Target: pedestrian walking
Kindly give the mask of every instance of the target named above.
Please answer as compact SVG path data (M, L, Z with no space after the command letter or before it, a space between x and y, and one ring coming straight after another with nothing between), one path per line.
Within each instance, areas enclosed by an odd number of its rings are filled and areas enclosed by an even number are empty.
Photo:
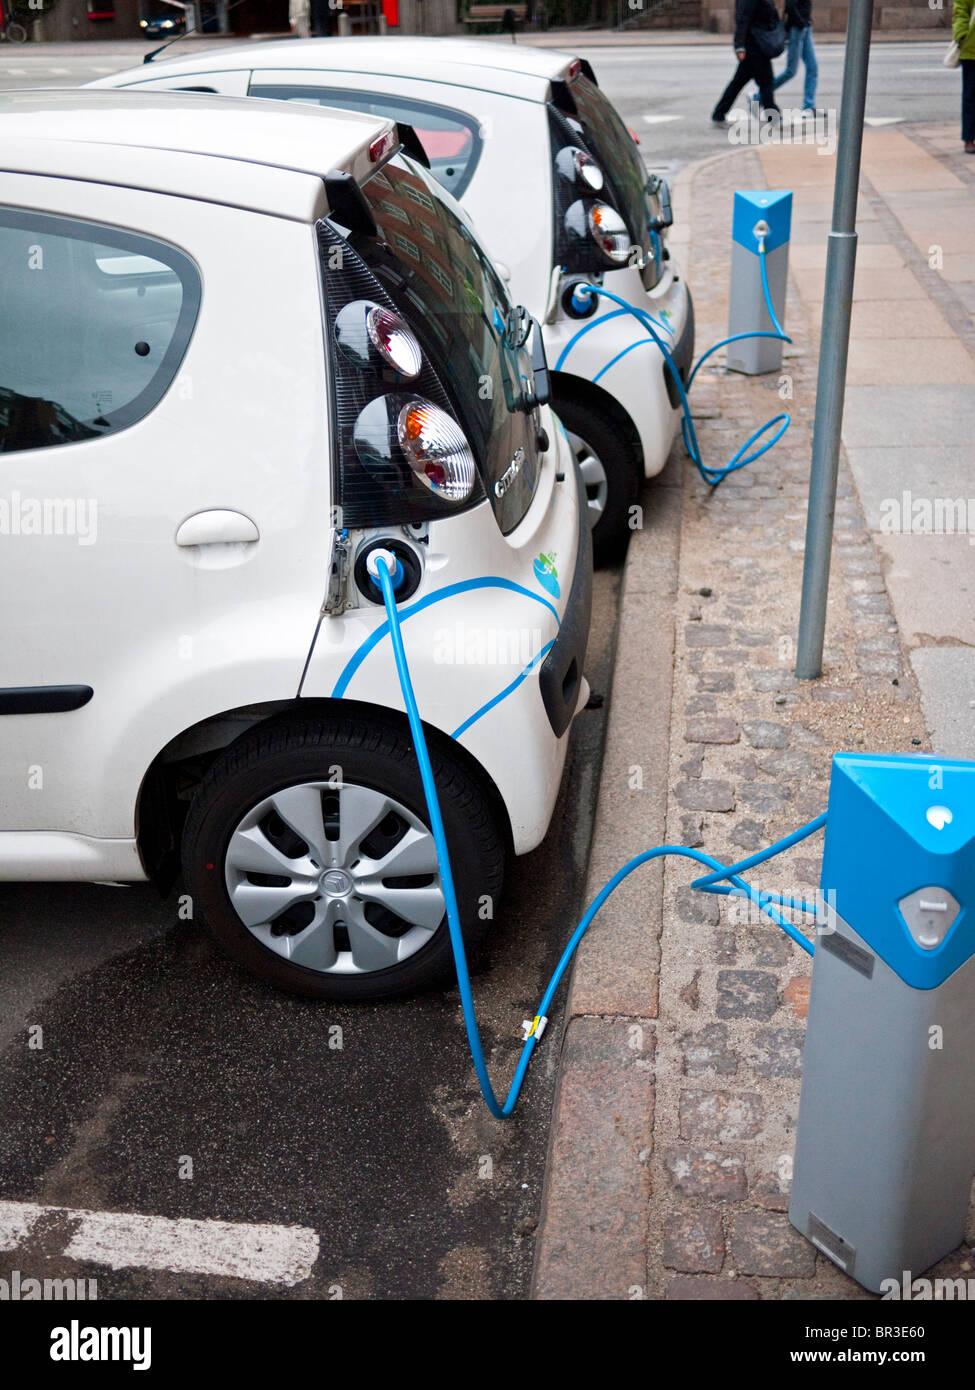
M962 72L962 137L966 154L975 154L975 0L955 0L952 19L953 38L958 50Z
M801 59L804 69L803 112L815 114L818 73L818 65L813 38L812 15L812 0L786 0L784 20L787 34L786 67L775 78L773 85L774 91L796 76Z
M735 15L734 45L738 67L712 113L712 123L721 126L727 125L728 113L739 93L753 79L758 86L761 106L767 118L781 114L774 98L774 79L771 60L784 52L786 41L785 29L779 12L772 0L736 0Z

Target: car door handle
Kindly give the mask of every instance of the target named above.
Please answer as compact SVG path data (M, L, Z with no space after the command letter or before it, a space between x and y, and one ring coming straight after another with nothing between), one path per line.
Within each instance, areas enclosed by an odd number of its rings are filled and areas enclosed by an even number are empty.
M256 524L247 516L237 511L226 509L214 509L196 513L183 521L176 532L175 543L181 547L228 544L253 543L259 540L260 534Z

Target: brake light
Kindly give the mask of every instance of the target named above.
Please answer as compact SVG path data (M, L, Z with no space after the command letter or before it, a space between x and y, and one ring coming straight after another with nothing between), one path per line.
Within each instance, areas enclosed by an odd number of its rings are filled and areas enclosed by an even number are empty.
M578 76L582 69L582 62L578 59L574 59L569 66L568 73L570 80Z
M405 404L398 415L397 432L400 445L414 473L433 492L451 502L462 502L470 496L475 481L475 464L467 439L457 422L443 410L429 402L415 399Z
M397 136L394 129L390 129L370 144L368 153L371 162L375 163L391 154L397 145Z
M397 393L389 393L375 398L360 411L353 428L353 443L360 462L375 484L401 494L412 489L416 481L443 503L455 505L466 502L473 494L478 477L474 458L465 434L453 415L426 398Z
M602 253L611 261L617 264L624 264L629 257L631 241L625 222L617 211L605 203L596 203L588 210L588 222L590 234Z

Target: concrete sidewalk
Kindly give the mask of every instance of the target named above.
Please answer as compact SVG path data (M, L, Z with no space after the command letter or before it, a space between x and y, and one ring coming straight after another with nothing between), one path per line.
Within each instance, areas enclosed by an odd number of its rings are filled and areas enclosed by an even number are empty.
M730 48L733 42L732 34L699 30L603 29L554 29L543 32L518 32L516 42L533 46L563 48L573 50L607 46L627 46L721 45ZM940 43L944 49L951 38L946 29L930 26L904 30L874 30L871 43ZM846 40L845 32L821 32L816 29L815 44L843 44ZM510 35L485 35L503 42L510 42Z
M832 752L843 749L975 752L969 692L974 572L969 537L880 532L904 489L921 498L966 496L964 443L975 435L971 311L975 274L973 184L953 127L927 126L866 133L857 279L824 674L821 682L795 682L794 666L826 242L836 161L811 146L750 147L691 166L679 180L674 244L694 290L700 350L726 333L732 193L736 187L793 188L795 200L787 326L794 339L780 374L756 380L704 369L693 391L699 435L708 462L725 461L760 422L787 408L793 427L769 454L710 493L677 447L663 478L644 495L646 526L633 537L624 583L618 656L590 874L590 898L628 857L660 841L700 847L729 863L772 842L825 809ZM700 896L688 888L697 866L676 857L639 869L610 900L579 953L570 993L534 1279L535 1298L854 1299L869 1297L792 1229L787 1214L811 959L735 900ZM819 881L820 836L799 845L752 880L774 891L808 897ZM973 1262L966 1246L938 1267L939 1275L965 1275Z

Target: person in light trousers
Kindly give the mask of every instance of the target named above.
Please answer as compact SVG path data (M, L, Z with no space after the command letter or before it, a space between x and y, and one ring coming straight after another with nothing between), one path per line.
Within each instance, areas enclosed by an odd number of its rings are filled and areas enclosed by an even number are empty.
M818 76L818 66L812 31L812 0L786 0L785 21L788 42L785 68L774 80L774 90L795 77L801 60L804 66L804 80L803 111L815 114L815 107ZM973 0L968 0L969 7Z

